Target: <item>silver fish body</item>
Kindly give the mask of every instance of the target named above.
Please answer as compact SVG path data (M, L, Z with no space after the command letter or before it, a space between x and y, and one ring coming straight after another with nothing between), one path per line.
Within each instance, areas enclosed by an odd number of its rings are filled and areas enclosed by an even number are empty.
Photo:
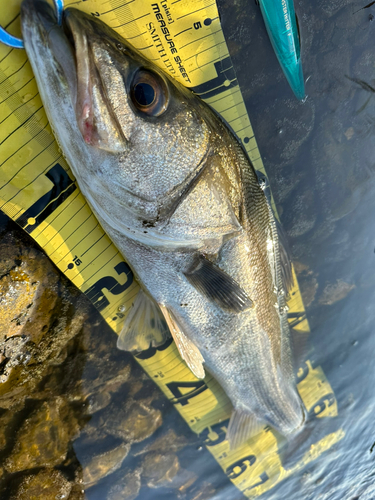
M284 435L291 435L303 425L305 413L295 385L290 335L287 320L280 245L274 217L252 167L232 133L210 109L189 91L170 79L103 23L74 9L67 9L65 16L65 31L57 25L51 8L42 0L25 0L22 6L22 29L26 48L54 134L85 196L102 226L129 263L146 294L160 307L176 337L198 353L197 365L202 364L219 382L233 403L232 434L240 434L242 440L254 424L252 419L269 424Z

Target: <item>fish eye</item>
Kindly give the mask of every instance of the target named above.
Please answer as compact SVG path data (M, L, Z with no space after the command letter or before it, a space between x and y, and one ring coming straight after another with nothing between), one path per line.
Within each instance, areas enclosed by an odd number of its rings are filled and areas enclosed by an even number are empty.
M166 111L168 104L168 91L167 86L163 79L157 74L147 70L141 70L136 73L132 83L130 94L132 101L137 110L149 116L159 116Z
M155 100L156 93L153 87L148 83L144 82L140 82L135 85L134 90L134 95L135 99L140 106L148 106L152 105Z

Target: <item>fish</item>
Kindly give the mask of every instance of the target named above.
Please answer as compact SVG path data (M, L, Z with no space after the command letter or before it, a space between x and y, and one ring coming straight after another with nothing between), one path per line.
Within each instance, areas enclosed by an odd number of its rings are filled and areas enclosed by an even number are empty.
M164 344L172 336L183 359L196 377L202 379L208 371L221 385L233 404L227 435L231 448L236 448L267 424L284 436L291 436L304 426L306 412L296 387L293 362L293 341L288 325L286 299L293 282L291 264L273 212L252 165L237 139L219 116L194 94L148 60L118 34L100 20L73 8L65 9L62 27L57 24L53 8L43 0L24 0L21 9L21 27L25 46L49 121L58 144L73 172L81 190L101 225L129 264L141 287L130 310L118 339L118 347L133 352ZM149 328L151 321L156 325L157 335Z

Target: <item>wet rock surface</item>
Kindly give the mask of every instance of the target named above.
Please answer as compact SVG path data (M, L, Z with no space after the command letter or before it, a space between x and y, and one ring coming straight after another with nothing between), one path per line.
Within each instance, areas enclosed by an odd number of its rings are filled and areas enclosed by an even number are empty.
M117 482L111 486L108 493L107 500L135 500L139 493L141 486L141 478L142 470L143 469L139 468L124 474L124 476Z
M331 305L345 298L354 287L355 289L355 285L347 283L342 280L339 280L335 283L326 285L319 299L319 303L325 305Z
M86 459L81 458L80 462L83 467L83 485L87 488L97 483L97 482L120 468L122 463L128 454L131 445L127 443L121 443L121 444L112 449L95 455L92 453ZM101 449L103 445L100 442L96 442L97 449Z
M5 469L11 473L19 472L26 469L32 469L40 467L52 467L57 466L65 460L68 450L69 443L79 431L79 426L74 414L73 409L65 402L63 397L54 398L56 399L44 401L22 424L16 436L16 443L9 458L5 461Z
M0 396L0 408L7 408L22 405L23 401L30 395L45 375L49 365L61 362L65 353L64 348L81 330L88 313L88 304L77 290L65 281L61 281L60 273L56 270L45 255L34 247L27 245L21 231L14 230L4 233L0 241Z
M195 497L200 489L198 472L190 469L189 464L197 449L197 440L154 384L144 373L132 356L116 349L117 338L86 299L56 270L46 257L26 235L5 217L0 216L0 318L1 347L0 414L0 499L5 500L81 500L85 499L132 500L154 490L163 498L175 498L176 491L183 498ZM217 464L209 458L213 470L218 470Z
M60 471L52 469L44 469L34 475L29 475L24 477L17 491L11 498L13 500L37 500L41 499L46 500L67 500L71 498L70 494L72 490L72 485L70 482Z
M301 293L304 305L307 308L314 302L316 295L318 287L318 283L317 276L314 275L313 271L306 266L295 260L294 265L295 271L297 275L299 285L301 289Z

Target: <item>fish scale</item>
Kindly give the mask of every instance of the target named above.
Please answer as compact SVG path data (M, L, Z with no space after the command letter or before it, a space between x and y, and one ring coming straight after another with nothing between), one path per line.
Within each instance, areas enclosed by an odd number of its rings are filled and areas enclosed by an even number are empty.
M273 215L252 166L231 132L206 105L140 55L122 38L99 21L74 9L67 9L65 16L65 29L74 40L74 47L63 30L55 25L51 8L41 1L25 0L22 9L22 26L25 43L47 114L60 146L87 200L104 229L131 266L145 293L138 297L137 312L145 302L144 309L164 318L183 358L196 376L203 378L206 370L218 380L231 400L234 408L228 432L231 443L236 446L253 431L255 422L267 423L286 436L295 433L304 423L304 409L296 389L292 366L289 333L283 309L285 299L276 292L282 288L279 243ZM144 345L134 322L134 311L130 311L119 339L122 347ZM135 97L136 85L151 87L154 94L151 102L141 103ZM169 335L167 331L152 344L158 346ZM178 234L172 230L178 217ZM208 196L199 195L200 191L208 190Z

